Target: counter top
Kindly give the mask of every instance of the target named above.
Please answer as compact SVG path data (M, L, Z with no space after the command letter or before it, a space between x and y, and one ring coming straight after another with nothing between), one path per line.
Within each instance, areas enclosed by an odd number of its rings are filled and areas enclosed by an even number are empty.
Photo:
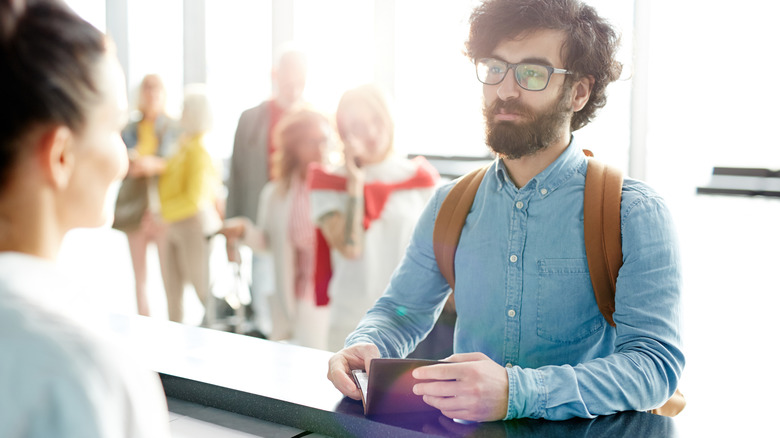
M541 437L555 436L578 437L622 436L643 437L676 437L673 419L640 412L628 412L592 419L576 419L558 422L526 419L503 422L481 423L456 422L440 414L364 417L361 402L343 397L326 378L328 360L333 353L139 316L112 315L110 319L110 335L123 344L145 365L159 373L167 396L328 436L416 437L427 436L506 436Z

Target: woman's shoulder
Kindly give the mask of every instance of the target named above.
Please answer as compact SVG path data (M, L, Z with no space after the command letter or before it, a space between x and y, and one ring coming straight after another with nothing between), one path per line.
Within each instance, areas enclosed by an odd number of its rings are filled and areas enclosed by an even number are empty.
M101 417L127 411L131 400L140 401L139 396L144 397L144 406L135 406L134 418L141 413L145 421L156 417L157 400L157 392L162 393L154 384L151 374L140 367L135 360L109 342L91 328L68 316L32 305L26 305L22 315L7 305L0 304L0 350L15 352L11 355L0 355L0 368L5 370L14 377L8 392L16 394L14 408L21 416L31 412L40 417L53 414L52 409L66 413L70 420L82 422L82 427L93 427L86 422L103 423ZM47 404L40 405L43 396Z
M0 342L0 347L5 351L14 351L13 360L20 378L38 379L54 371L47 369L55 363L59 378L70 380L83 380L83 370L98 371L111 355L101 354L102 348L98 337L72 318L41 305L34 300L29 300L18 294L13 297L5 296L0 308L0 332L5 333ZM5 361L0 357L0 363Z

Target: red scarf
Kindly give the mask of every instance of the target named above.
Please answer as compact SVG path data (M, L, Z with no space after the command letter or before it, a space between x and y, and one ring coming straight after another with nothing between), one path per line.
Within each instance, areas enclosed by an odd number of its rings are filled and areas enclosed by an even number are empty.
M395 183L373 182L364 184L364 229L368 230L372 222L380 217L389 198L393 191L433 187L439 179L439 175L435 168L421 155L412 160L417 166L417 171L413 176L406 180ZM321 306L327 305L329 301L327 293L329 282L332 276L332 267L330 259L330 249L319 227L317 233L317 242L315 276L315 289L316 305ZM323 190L346 191L346 177L327 173L320 164L312 164L308 172L308 183L311 190Z

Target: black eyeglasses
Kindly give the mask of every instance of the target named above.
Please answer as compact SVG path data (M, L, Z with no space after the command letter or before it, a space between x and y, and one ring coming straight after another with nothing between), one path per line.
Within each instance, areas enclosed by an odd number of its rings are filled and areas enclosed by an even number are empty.
M481 58L476 63L476 71L478 80L487 85L495 85L501 83L510 69L514 69L515 74L515 78L520 87L529 91L541 91L545 89L549 83L551 76L556 73L563 74L573 74L570 71L549 66L529 63L521 63L511 64L501 60L492 58Z

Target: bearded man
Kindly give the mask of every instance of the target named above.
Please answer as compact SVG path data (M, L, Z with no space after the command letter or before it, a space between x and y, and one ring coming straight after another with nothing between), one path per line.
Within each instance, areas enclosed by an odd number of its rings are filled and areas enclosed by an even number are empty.
M619 76L621 67L615 59L618 35L592 8L577 0L487 0L473 11L467 49L483 85L486 140L498 157L484 175L462 232L455 259L457 318L452 363L417 368L413 377L429 381L415 384L413 391L448 417L466 420L487 421L525 417L555 419L595 416L630 410L648 410L661 405L674 393L684 365L679 326L681 280L678 247L669 211L663 200L643 182L625 178L622 189L621 220L623 263L618 275L613 326L605 322L594 299L583 239L583 195L588 162L572 133L587 124L606 102L605 87ZM360 393L348 374L352 369L367 369L372 358L406 356L431 329L450 291L435 259L432 238L436 214L454 182L439 188L421 217L407 251L385 292L330 361L328 377L344 395L360 400Z

